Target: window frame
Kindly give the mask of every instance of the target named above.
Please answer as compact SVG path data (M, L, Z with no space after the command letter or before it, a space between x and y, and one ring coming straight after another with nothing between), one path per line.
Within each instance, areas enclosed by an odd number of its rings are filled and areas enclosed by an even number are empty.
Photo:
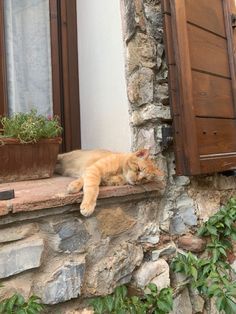
M49 0L50 33L51 49L52 79L53 113L59 117L64 130L62 137L63 141L61 149L62 152L69 151L74 149L81 148L80 114L79 91L78 53L77 36L77 25L76 0ZM6 57L5 50L4 17L4 0L0 0L0 51L1 55L0 62L0 115L8 115L7 87Z

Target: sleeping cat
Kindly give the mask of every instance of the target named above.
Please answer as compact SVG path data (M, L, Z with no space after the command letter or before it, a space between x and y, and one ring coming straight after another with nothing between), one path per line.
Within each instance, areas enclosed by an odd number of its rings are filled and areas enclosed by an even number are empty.
M95 208L99 190L99 185L123 185L128 184L135 185L153 181L159 179L157 178L164 175L154 164L149 158L149 150L143 149L132 153L116 153L104 150L77 150L67 153L59 155L56 167L55 172L65 176L70 176L79 178L70 183L67 189L68 193L77 193L83 188L84 196L80 208L82 215L87 216L91 215Z

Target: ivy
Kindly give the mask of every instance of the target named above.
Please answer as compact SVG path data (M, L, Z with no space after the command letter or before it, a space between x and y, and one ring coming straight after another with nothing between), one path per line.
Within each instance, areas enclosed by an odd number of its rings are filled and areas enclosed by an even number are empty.
M234 272L227 260L227 253L232 250L232 240L236 240L236 199L232 199L206 222L203 225L198 231L198 235L208 239L207 250L207 258L199 258L191 253L185 254L178 254L176 258L173 261L171 267L173 271L185 274L192 287L198 290L199 294L206 300L214 298L217 309L226 313L227 314L236 314L236 282L232 282L231 274Z
M39 314L43 312L44 307L40 300L41 299L36 296L31 296L26 302L23 296L19 294L15 294L9 298L5 299L4 300L0 302L0 314Z
M121 286L116 288L113 294L103 297L98 297L90 301L90 305L93 307L95 314L159 314L167 314L172 310L173 306L173 294L171 288L167 288L161 289L158 293L158 290L155 284L151 283L147 287L144 291L144 295L140 297L141 296L128 296L128 291L126 286Z

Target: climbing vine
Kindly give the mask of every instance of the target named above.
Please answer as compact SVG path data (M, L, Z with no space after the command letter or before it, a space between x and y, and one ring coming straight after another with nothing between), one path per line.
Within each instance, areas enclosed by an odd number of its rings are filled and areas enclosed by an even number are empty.
M167 314L172 310L173 304L172 288L164 288L159 291L154 283L150 283L144 291L144 294L141 296L128 296L128 291L126 286L121 286L116 288L113 294L103 297L98 297L94 299L90 302L94 310L95 314L152 314Z
M1 301L0 302L0 314L41 314L44 309L44 307L40 300L41 299L36 296L32 296L26 301L22 295L18 294L14 294L14 295Z
M198 231L198 236L206 237L208 242L207 247L206 257L202 258L197 257L191 253L185 254L178 254L172 263L172 271L184 273L187 277L186 282L190 284L193 288L197 289L200 295L207 301L214 298L216 307L219 311L223 311L227 314L236 314L236 282L232 282L232 276L234 272L228 261L228 257L233 248L232 241L236 241L236 199L232 199L206 222L204 224ZM211 313L210 302L206 302L208 305L208 313Z

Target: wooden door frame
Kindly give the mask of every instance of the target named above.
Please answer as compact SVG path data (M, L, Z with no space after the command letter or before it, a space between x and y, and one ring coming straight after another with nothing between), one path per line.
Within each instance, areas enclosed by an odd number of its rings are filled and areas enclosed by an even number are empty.
M52 82L53 104L53 113L59 116L64 130L63 137L62 151L69 151L81 147L79 90L78 57L77 34L77 15L76 0L49 0L51 45ZM0 115L4 115L8 114L7 97L7 80L5 44L4 33L4 0L0 0L0 51L1 55L0 62Z

